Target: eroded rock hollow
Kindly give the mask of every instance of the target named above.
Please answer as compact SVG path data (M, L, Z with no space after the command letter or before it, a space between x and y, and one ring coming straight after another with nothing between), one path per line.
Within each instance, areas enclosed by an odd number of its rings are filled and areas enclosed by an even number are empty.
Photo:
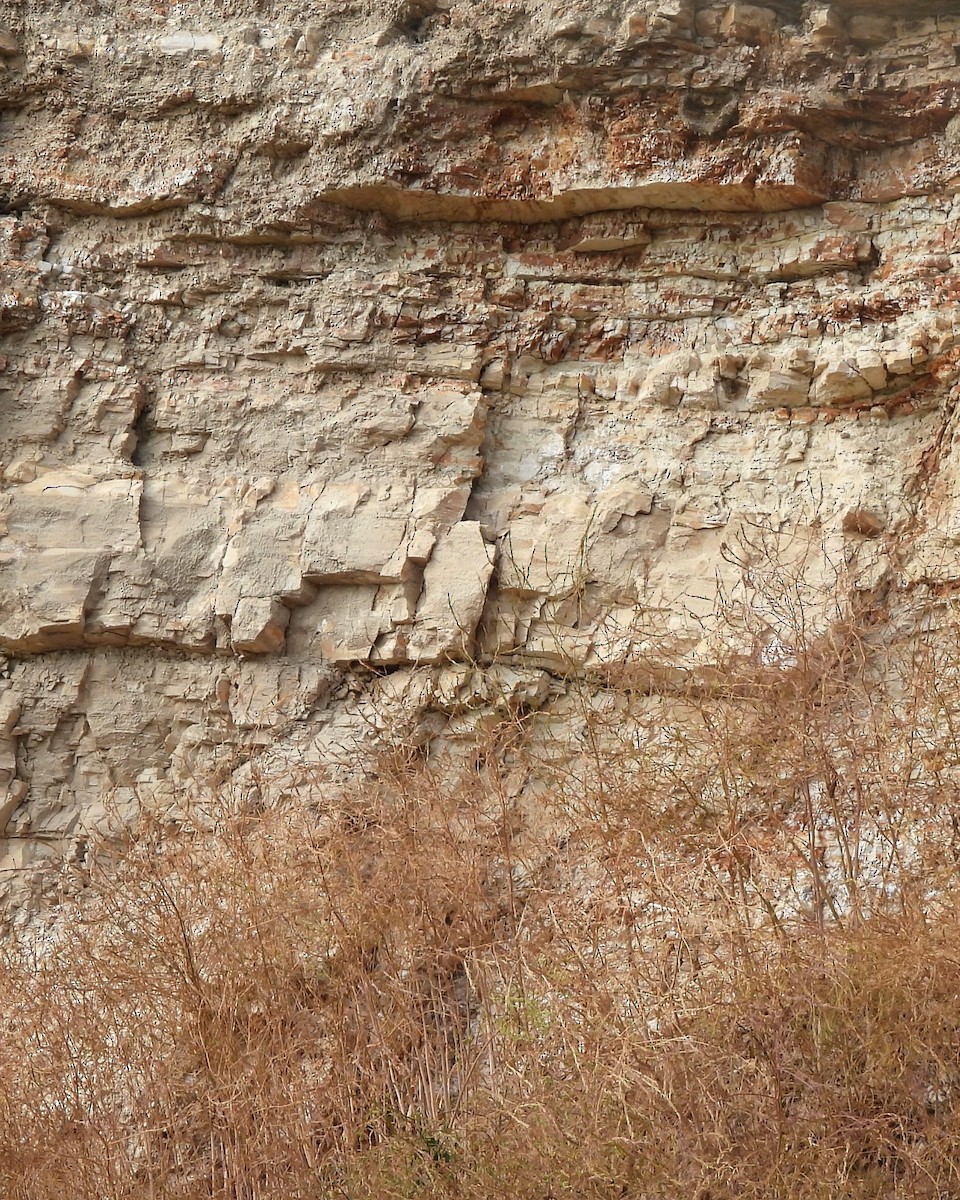
M66 854L106 809L235 771L257 754L276 763L357 759L384 698L400 698L430 737L461 736L504 696L534 709L556 703L572 670L588 672L623 653L640 606L661 611L678 634L715 606L740 530L779 529L815 563L852 563L861 588L948 589L957 581L960 500L954 414L960 368L957 185L960 180L960 2L710 3L699 0L346 0L172 3L167 0L3 0L0 35L2 292L0 296L0 811L9 868Z

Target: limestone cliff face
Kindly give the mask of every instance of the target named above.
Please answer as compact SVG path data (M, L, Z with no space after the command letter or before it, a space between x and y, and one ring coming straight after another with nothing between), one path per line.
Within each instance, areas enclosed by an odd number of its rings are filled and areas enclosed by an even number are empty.
M596 665L621 652L639 604L668 610L677 626L710 605L739 529L763 525L856 567L864 587L953 585L960 528L960 482L952 449L960 354L958 186L960 179L960 2L718 3L695 0L316 0L195 0L4 0L0 7L2 289L0 293L0 790L10 866L59 853L111 804L230 771L256 751L299 762L353 754L382 695L400 696L437 731L504 692L535 708L562 690L559 667ZM497 662L485 675L449 664Z

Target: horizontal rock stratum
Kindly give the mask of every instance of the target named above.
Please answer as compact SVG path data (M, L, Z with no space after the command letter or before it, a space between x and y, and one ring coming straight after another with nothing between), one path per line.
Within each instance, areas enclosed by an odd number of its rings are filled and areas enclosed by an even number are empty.
M562 691L566 672L601 667L628 644L638 606L662 611L680 634L712 609L743 530L778 529L815 573L843 561L866 588L953 588L960 526L954 412L960 368L958 185L960 181L960 3L704 3L699 0L444 0L313 3L308 20L294 3L20 3L0 2L2 284L0 288L0 787L11 867L63 852L112 804L230 773L256 753L278 762L357 758L377 706L399 695L430 736L459 736L498 697L537 708Z

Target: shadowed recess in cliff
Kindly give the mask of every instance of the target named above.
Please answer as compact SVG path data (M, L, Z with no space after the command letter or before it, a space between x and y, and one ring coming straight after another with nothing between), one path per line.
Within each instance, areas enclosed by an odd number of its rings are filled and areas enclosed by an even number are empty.
M398 220L463 222L498 221L534 224L599 213L644 207L711 212L779 211L818 205L826 196L798 183L765 184L663 181L616 187L576 188L541 198L523 199L461 194L374 184L333 189L322 194L321 199L360 211L377 211Z

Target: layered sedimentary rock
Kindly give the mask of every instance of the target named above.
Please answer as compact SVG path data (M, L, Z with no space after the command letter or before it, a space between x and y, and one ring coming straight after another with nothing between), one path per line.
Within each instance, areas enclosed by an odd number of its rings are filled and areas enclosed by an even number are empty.
M954 415L960 369L958 199L960 176L960 3L704 3L699 0L447 0L238 4L4 2L0 7L2 253L0 379L0 813L11 867L63 852L109 808L228 775L257 753L273 763L356 761L378 708L400 697L431 737L470 727L464 716L503 705L550 706L570 674L623 656L641 611L656 610L694 642L746 530L779 529L815 574L847 563L863 590L954 587L960 523Z

